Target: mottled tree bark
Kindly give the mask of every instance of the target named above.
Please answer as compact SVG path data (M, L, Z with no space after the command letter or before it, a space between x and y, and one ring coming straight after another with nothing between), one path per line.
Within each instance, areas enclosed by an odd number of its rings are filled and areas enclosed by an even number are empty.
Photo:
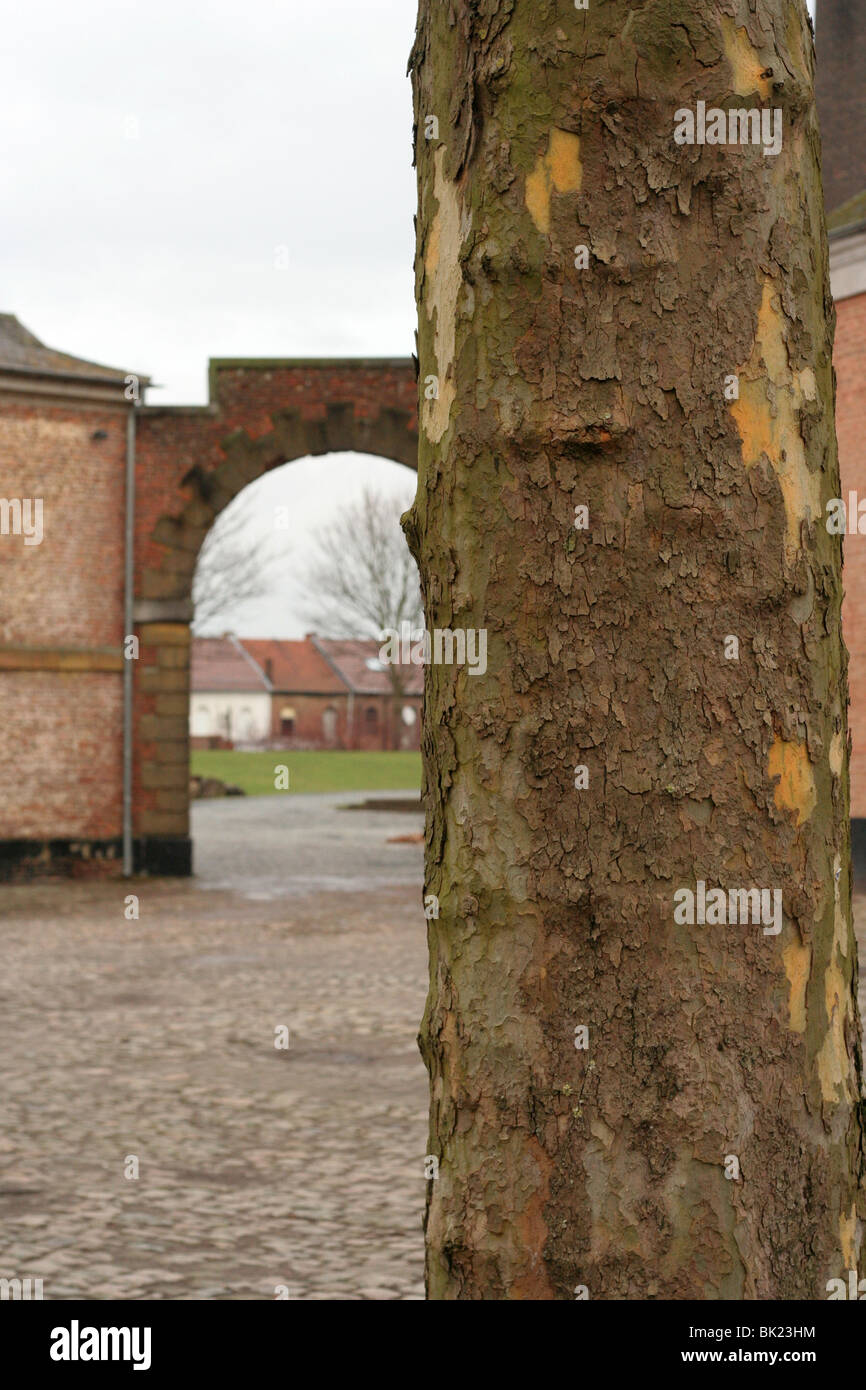
M428 667L424 748L428 812L425 892L438 895L441 915L430 923L431 986L421 1039L433 1086L430 1150L441 1162L427 1199L428 1296L441 1299L668 1298L827 1298L826 1281L858 1266L861 1238L861 1067L849 858L845 652L840 634L841 542L823 523L825 501L840 494L833 418L832 317L813 92L813 47L803 0L591 0L584 11L569 0L422 0L412 61L419 195L417 274L421 408L419 494L405 525L422 572L427 626L488 629L489 665L483 677L454 664ZM709 107L782 111L783 146L676 143L676 112ZM692 925L675 919L675 893L716 888L781 890L780 932L756 922Z

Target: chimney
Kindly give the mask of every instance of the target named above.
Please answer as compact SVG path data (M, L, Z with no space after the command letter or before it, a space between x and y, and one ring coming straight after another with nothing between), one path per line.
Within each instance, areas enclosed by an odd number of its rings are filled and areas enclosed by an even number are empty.
M866 3L862 0L816 0L816 51L817 55L816 94L822 142L824 194L828 214L866 190Z

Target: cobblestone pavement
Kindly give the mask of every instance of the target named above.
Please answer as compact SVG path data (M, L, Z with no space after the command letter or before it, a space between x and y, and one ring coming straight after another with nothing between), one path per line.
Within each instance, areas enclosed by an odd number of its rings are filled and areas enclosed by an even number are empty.
M282 1284L293 1299L407 1299L424 1297L422 1232L428 1084L415 1040L426 993L426 935L421 903L422 850L418 845L386 844L387 837L420 829L420 815L337 810L342 798L297 798L212 802L195 808L198 880L0 887L0 1040L3 1076L0 1124L0 1277L43 1278L45 1299L272 1299ZM124 919L124 897L132 890L140 897L140 920ZM274 1048L276 1027L290 1028L289 1050ZM138 1179L123 1175L129 1155L138 1157Z
M195 808L197 880L51 884L0 888L0 1048L0 1277L43 1278L46 1299L262 1299L286 1285L291 1299L415 1299L423 1297L421 1220L428 1086L415 1041L426 992L426 938L420 903L422 848L386 840L420 828L420 815L339 810L351 797L295 797L208 802ZM861 965L866 965L866 898L857 904ZM140 920L124 918L124 897L134 890L140 897ZM275 1028L290 1029L289 1050L275 1049ZM129 1155L138 1158L138 1179L123 1176Z

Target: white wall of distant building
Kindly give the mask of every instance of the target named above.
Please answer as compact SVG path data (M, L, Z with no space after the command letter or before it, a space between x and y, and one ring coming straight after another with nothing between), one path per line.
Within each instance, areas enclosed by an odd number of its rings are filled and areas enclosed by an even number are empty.
M192 692L190 704L190 734L197 737L218 735L239 742L255 742L266 739L270 735L271 719L271 698L266 692Z

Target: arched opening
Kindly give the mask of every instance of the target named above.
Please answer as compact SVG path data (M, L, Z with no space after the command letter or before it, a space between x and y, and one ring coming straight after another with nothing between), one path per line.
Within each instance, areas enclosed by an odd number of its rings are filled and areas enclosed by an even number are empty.
M232 861L223 850L211 853L211 830L234 821L238 847L246 843L245 821L256 818L257 870L272 880L300 872L292 841L269 831L280 820L280 798L331 797L326 816L322 799L315 803L322 836L346 839L343 805L420 797L421 671L395 673L381 657L383 631L361 624L351 602L366 583L385 583L388 575L369 577L372 556L351 550L352 537L344 532L324 549L338 567L345 564L321 607L323 627L310 618L310 597L319 561L313 543L352 506L367 507L370 497L394 510L388 521L414 575L398 519L414 496L414 479L407 467L375 455L337 453L280 464L245 485L221 512L201 547L190 587L198 609L192 627L189 725L193 786L207 786L207 802L190 808L198 874L207 877L212 870L225 883ZM244 793L229 809L214 810L215 791L221 782ZM347 878L363 871L350 854L342 856ZM341 874L329 863L326 878L339 881ZM273 867L264 866L269 844L273 849ZM237 870L244 881L242 855L237 855ZM395 613L394 627L411 613ZM343 590L351 591L342 609L339 600Z
M417 382L412 359L211 359L207 408L145 406L136 411L136 558L134 620L142 658L134 672L132 817L138 865L153 873L184 874L192 871L188 784L185 767L189 729L188 699L193 579L199 553L212 526L246 488L291 462L295 468L324 466L313 461L351 451L412 470L417 466ZM353 706L346 714L344 727L353 737L358 724ZM294 522L290 513L281 520L290 533Z

